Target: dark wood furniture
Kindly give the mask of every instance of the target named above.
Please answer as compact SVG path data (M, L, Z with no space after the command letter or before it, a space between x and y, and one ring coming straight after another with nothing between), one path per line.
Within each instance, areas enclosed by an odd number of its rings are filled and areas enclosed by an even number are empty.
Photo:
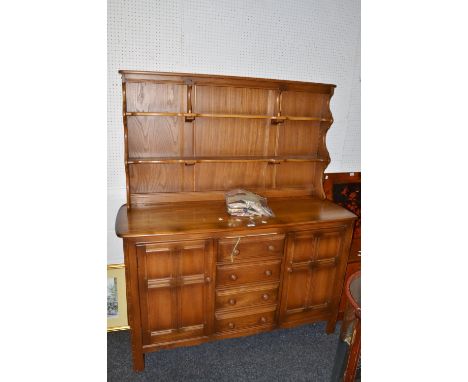
M359 219L356 219L346 273L346 279L352 274L361 270L361 193L361 172L353 172L351 173L326 173L324 177L324 191L327 199L336 203L356 214ZM341 298L339 320L343 316L346 300L344 290Z
M332 122L329 104L335 85L234 77L165 73L121 71L122 77L127 204L119 210L116 223L116 234L123 239L125 258L129 325L132 331L132 351L135 371L144 369L144 353L164 348L197 344L211 340L248 335L281 327L326 320L328 333L334 331L350 246L355 215L325 199L322 183L324 170L330 161L324 137ZM226 212L224 192L236 187L246 188L267 197L275 217L251 219L231 217Z

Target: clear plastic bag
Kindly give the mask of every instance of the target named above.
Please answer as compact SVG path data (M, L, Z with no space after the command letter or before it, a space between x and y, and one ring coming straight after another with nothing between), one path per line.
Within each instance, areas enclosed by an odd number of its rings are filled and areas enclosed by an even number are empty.
M237 216L246 216L244 217L261 216L274 217L272 210L268 207L266 198L246 190L240 189L234 189L225 194L227 210L230 215Z

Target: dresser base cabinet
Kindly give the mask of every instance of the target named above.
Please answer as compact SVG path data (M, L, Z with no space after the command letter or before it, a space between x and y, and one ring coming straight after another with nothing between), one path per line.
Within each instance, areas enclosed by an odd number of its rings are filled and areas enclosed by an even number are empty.
M291 81L223 76L122 70L122 112L127 203L119 210L116 222L116 234L123 239L126 271L128 318L131 329L134 370L144 370L144 353L164 348L192 345L214 340L241 336L318 321L327 321L327 332L334 331L356 215L324 199L323 174L331 160L326 145L326 135L333 122L330 103L336 85ZM250 219L230 216L226 213L225 193L236 188L248 189L265 197L275 216Z
M265 331L319 321L327 321L327 331L333 333L337 319L339 300L343 285L352 234L354 215L331 203L313 198L270 200L271 207L278 212L275 218L255 220L258 226L248 227L252 220L229 217L222 202L211 202L210 207L204 206L208 217L197 225L194 221L199 217L193 212L199 204L173 204L172 221L165 213L166 206L133 209L121 208L117 222L117 232L124 240L127 286L128 314L132 335L132 347L135 370L144 370L144 353L160 349L199 344L207 341L250 335ZM172 231L173 224L186 227L182 232ZM298 216L295 211L301 205L306 215ZM280 206L285 204L287 208L282 213ZM238 227L231 226L237 221Z

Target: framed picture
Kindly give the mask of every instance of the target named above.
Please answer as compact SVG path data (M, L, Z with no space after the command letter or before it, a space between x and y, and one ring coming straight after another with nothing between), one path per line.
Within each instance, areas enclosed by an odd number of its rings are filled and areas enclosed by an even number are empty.
M126 290L125 279L125 264L109 264L107 267L107 331L113 331L129 329L127 318Z

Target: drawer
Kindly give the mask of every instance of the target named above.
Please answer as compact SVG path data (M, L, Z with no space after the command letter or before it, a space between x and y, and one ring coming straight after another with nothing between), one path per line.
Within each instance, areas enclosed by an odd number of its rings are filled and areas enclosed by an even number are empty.
M278 284L270 285L257 287L243 288L231 288L227 290L220 290L216 291L216 309L222 309L239 308L264 304L276 304L278 296Z
M276 305L262 311L257 311L254 313L249 313L241 315L217 315L216 317L215 328L216 332L233 331L245 329L250 327L261 326L270 326L275 324L275 317Z
M264 235L234 238L226 238L218 240L218 262L231 262L231 253L234 260L240 260L258 257L282 257L283 255L284 241L285 235L271 234L273 235Z
M224 285L230 286L239 285L247 283L264 282L269 282L279 281L281 266L281 260L275 261L268 261L239 265L218 265L217 270L217 285L221 286Z

